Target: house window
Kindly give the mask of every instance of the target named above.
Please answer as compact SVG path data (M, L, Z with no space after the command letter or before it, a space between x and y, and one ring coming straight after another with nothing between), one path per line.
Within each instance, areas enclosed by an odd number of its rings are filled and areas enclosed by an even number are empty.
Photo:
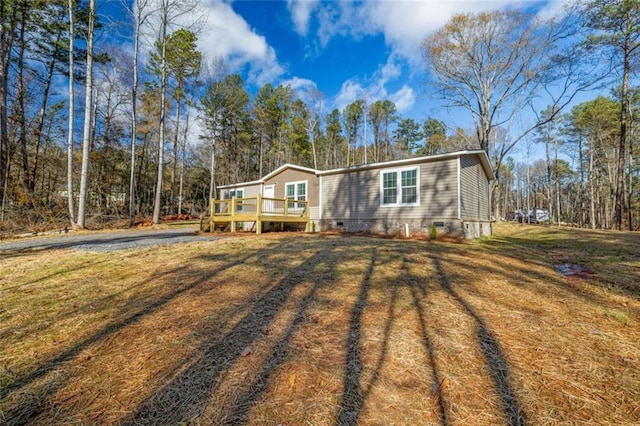
M396 204L397 202L398 187L397 186L397 172L387 172L382 174L383 178L383 204Z
M417 169L413 169L411 170L405 170L400 172L401 176L401 204L413 204L417 203Z
M244 190L242 189L237 189L235 190L230 190L227 195L227 198L230 199L235 197L236 198L243 198L244 192Z
M307 181L303 181L299 182L285 183L285 190L287 200L305 201L307 198ZM288 202L288 209L301 209L305 206L301 203L293 202Z
M226 198L229 199L233 198L240 199L244 197L244 190L242 189L236 189L234 190L229 190ZM239 212L243 210L243 206L242 206L241 202L236 204L235 209L236 212Z
M406 205L419 205L418 176L418 168L409 169L386 171L381 171L381 205L389 206Z

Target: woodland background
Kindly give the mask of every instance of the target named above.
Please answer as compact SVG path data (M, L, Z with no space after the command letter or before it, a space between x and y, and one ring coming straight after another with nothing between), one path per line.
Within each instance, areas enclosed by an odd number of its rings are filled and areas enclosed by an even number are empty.
M96 12L98 0L0 0L0 233L54 229L132 225L145 220L156 223L166 216L203 214L218 185L255 180L285 163L325 169L468 149L485 149L498 178L493 187L494 218L507 220L519 209L548 208L553 222L603 229L640 229L640 175L638 137L640 98L637 80L640 27L640 2L635 0L591 1L569 6L564 14L546 22L524 11L501 11L459 15L423 41L427 93L442 100L446 106L465 109L474 121L471 129L430 117L423 122L399 114L391 100L355 101L342 110L327 110L321 92L300 96L289 86L266 84L251 94L240 75L229 73L221 59L205 60L197 48L198 21L185 24L184 16L197 16L197 0L136 0L127 3L129 14L117 22ZM99 34L126 25L126 47L105 43ZM526 154L524 162L513 159L515 150ZM528 155L543 146L544 157Z

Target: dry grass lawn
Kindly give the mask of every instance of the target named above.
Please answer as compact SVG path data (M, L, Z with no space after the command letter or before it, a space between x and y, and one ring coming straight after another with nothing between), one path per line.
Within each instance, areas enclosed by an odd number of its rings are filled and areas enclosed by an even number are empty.
M0 424L149 424L355 425L640 424L640 235L505 224L496 226L496 236L471 242L400 240L353 236L270 234L210 240L101 254L67 250L0 253ZM561 276L554 266L566 263L580 264L585 272L576 277Z

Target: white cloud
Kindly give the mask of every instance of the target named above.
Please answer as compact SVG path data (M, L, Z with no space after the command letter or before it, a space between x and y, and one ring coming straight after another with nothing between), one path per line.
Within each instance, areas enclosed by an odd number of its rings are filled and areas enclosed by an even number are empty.
M309 22L313 11L317 6L319 2L318 0L308 0L304 1L296 0L287 0L287 7L289 10L297 33L302 36L307 36L309 29Z
M415 105L416 99L415 91L409 85L405 84L398 90L390 93L387 87L390 82L395 80L400 76L401 68L391 60L379 69L365 86L356 78L349 79L343 83L339 92L334 99L334 107L342 110L349 104L359 99L364 99L369 105L378 100L390 100L396 104L397 111L401 113L409 111Z
M397 78L401 76L402 72L400 65L396 62L394 57L389 57L387 63L382 67L381 72L382 79L386 82Z
M349 36L357 38L367 35L382 33L388 46L392 47L392 54L415 64L420 60L420 45L424 38L447 23L454 14L476 12L523 5L531 2L527 0L461 0L457 1L437 0L370 0L359 3L344 1L339 2L325 1L319 3L314 0L311 4L303 0L289 0L289 9L300 35L309 35L310 23L315 23L316 30L314 35L320 47L325 47L331 39L337 36ZM563 0L550 0L544 10L546 14L558 12ZM304 32L298 29L304 27Z
M571 1L563 0L550 0L543 9L538 12L537 17L542 20L549 20L560 17L564 13L571 7L576 5L576 3Z
M367 12L369 25L384 34L386 43L394 49L395 53L409 60L419 56L419 46L425 36L446 22L455 11L456 6L462 2L451 2L435 4L434 2L416 2L400 1L398 2L368 2L365 7Z
M415 104L416 100L416 96L414 91L412 88L405 84L398 91L394 93L389 96L390 100L395 103L398 113L404 113L412 109Z
M307 106L314 109L323 108L324 104L323 94L319 90L316 83L313 81L305 78L293 77L294 78L282 82L281 84L285 86L290 86L297 98L305 102Z
M339 92L336 96L334 100L334 106L340 110L342 110L349 104L359 99L368 99L367 91L354 79L343 82L342 86Z
M397 92L389 92L388 85L397 80L402 76L402 68L397 57L392 55L388 59L387 63L379 67L372 77L365 82L361 82L355 77L344 82L339 92L334 99L334 103L335 107L342 110L345 106L354 101L360 99L365 99L369 105L378 100L390 100L394 102L399 112L405 112L410 110L414 106L416 99L414 90L405 83Z
M362 21L367 18L362 13L363 9L352 2L344 1L338 2L322 2L320 6L315 9L317 21L317 37L321 47L325 47L332 38L337 35L348 36L358 38L365 34L371 33L362 25Z
M298 77L294 77L291 79L283 81L282 85L288 85L295 91L309 92L317 89L316 83L311 80L303 78Z
M231 72L239 72L248 66L248 81L259 86L272 81L284 74L285 70L278 60L274 49L269 45L264 37L256 33L241 16L236 13L228 3L211 0L203 7L203 15L204 28L199 37L198 45L205 58L222 58Z

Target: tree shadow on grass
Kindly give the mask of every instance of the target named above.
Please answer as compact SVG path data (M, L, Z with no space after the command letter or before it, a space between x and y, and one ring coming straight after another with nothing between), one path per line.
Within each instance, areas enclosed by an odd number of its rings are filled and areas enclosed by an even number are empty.
M306 313L316 300L319 291L333 282L335 278L333 267L338 260L333 256L328 256L328 250L316 256L318 263L310 262L306 267L314 267L314 271L309 271L305 274L308 278L312 277L313 285L302 300L283 336L271 347L270 354L262 363L262 367L253 380L251 384L243 394L237 395L226 419L226 423L235 425L248 423L250 410L260 401L262 396L267 389L267 385L271 377L286 360L289 353L289 347L296 332L306 321Z
M437 411L441 424L445 426L449 424L446 407L446 402L443 390L442 379L439 370L432 341L429 334L425 311L422 302L428 296L427 291L427 287L424 280L411 274L408 268L409 259L403 257L401 281L409 287L412 298L412 302L418 318L422 343L427 354L429 364L431 367L431 373L433 384L433 397L437 403Z
M15 392L27 391L30 386L45 380L47 376L54 372L66 362L70 361L86 349L117 333L121 330L140 321L145 317L156 312L184 293L201 285L220 273L233 267L241 265L254 257L259 257L272 251L274 247L251 253L244 256L229 260L213 270L203 271L193 281L178 286L168 293L161 296L154 296L143 303L138 299L131 302L132 309L123 306L124 317L110 322L88 337L69 348L41 363L29 373L0 389L0 402ZM27 423L41 411L43 405L52 391L47 391L31 397L28 407L18 406L4 412L2 421L17 424ZM174 276L181 277L193 271L188 264L164 273L163 279L167 280ZM61 386L60 381L58 377L54 381L57 386ZM143 305L139 310L134 308ZM145 282L138 284L144 286Z
M637 243L631 242L615 234L611 234L621 239L605 240L600 233L595 233L585 230L576 233L570 241L552 237L546 240L522 237L495 237L482 242L483 246L491 252L503 256L507 256L520 261L527 261L555 267L559 264L568 262L581 264L580 259L585 257L595 264L617 262L621 257L629 261L637 261L639 256L636 247ZM640 301L640 286L635 283L640 283L640 272L631 268L626 271L630 277L637 276L638 279L633 280L619 281L597 270L590 270L588 265L587 270L597 276L598 280L584 280L590 285L580 290L572 289L576 294L597 298L597 293L588 287L600 287L612 290ZM552 255L553 252L563 253L567 259L554 259Z
M363 279L358 298L351 312L347 337L344 382L341 404L339 409L337 423L339 425L356 425L360 414L369 395L379 375L387 350L388 334L391 328L391 317L390 315L385 330L382 350L372 379L368 386L364 387L361 383L362 375L364 368L361 356L362 322L363 312L366 307L371 285L370 281L373 273L378 252L373 248L370 262ZM397 290L395 290L393 297L397 296Z
M428 330L425 312L421 302L427 295L426 286L421 279L410 274L407 265L407 259L403 258L402 267L398 277L391 283L389 305L384 328L381 349L371 375L367 383L363 383L364 364L361 357L362 349L363 314L366 307L371 285L370 281L373 274L377 259L377 253L375 248L372 252L371 260L363 280L358 298L352 310L349 325L346 349L344 389L337 420L337 425L357 425L361 413L372 390L379 380L383 366L387 360L392 329L396 316L400 287L407 287L412 297L412 304L418 318L422 343L427 354L427 361L430 365L434 389L437 394L437 406L438 416L442 425L447 425L448 421L444 400L439 388L441 381L433 346Z
M482 318L478 314L458 293L453 287L448 277L445 273L440 258L434 256L432 259L440 285L464 310L475 322L477 340L481 349L495 388L500 400L502 410L509 425L514 426L526 426L526 419L524 411L514 388L511 377L510 367L497 340Z
M199 351L202 355L172 379L168 384L141 403L130 418L124 421L125 424L146 424L151 423L174 424L195 419L204 413L212 397L227 371L243 357L243 351L263 337L263 330L271 325L293 291L305 282L318 264L335 264L335 258L329 263L331 248L317 252L291 271L279 282L273 286L256 301L250 311L236 323L230 331L220 338L204 341ZM250 408L256 404L265 390L266 384L269 378L286 357L288 346L295 332L305 320L305 312L315 299L316 294L323 284L323 280L317 279L303 300L283 337L273 347L270 354L264 362L261 371L245 394L235 396L233 406L225 408L231 412L229 424L241 424L247 421Z

